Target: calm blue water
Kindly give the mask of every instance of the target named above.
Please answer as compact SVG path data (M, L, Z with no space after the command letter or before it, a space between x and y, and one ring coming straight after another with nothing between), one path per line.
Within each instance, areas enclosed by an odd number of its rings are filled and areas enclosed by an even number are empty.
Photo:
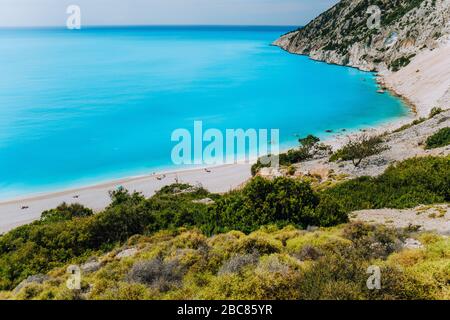
M192 128L194 120L203 120L205 128L280 128L281 142L285 145L296 145L297 135L313 133L323 136L325 130L350 129L374 124L404 115L407 111L400 101L388 95L377 94L373 74L312 61L305 57L291 55L269 44L292 27L149 27L145 28L95 28L72 31L60 29L0 29L0 199L137 174L150 173L158 169L171 167L172 131L178 128Z

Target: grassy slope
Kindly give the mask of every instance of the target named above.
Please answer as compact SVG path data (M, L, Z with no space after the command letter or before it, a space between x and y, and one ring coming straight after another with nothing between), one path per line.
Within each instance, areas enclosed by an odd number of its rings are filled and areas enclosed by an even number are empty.
M414 206L420 203L433 203L449 201L450 158L429 157L404 161L377 178L361 178L339 184L321 193L316 192L303 182L282 178L271 182L257 178L242 191L235 191L223 196L212 195L203 189L189 190L189 186L173 186L165 188L151 199L145 199L138 194L116 193L110 207L99 215L89 216L90 212L79 207L64 207L46 213L41 221L16 229L0 238L0 283L3 289L11 289L27 276L48 271L70 263L81 263L91 256L101 256L126 242L145 247L139 259L151 259L158 255L163 261L188 259L188 267L180 262L181 275L172 281L176 284L175 289L155 290L153 283L147 279L145 284L136 284L127 277L136 259L130 259L128 263L112 259L113 253L106 256L107 265L99 272L123 287L118 288L105 280L97 283L97 276L93 274L94 290L88 294L88 298L120 298L119 290L125 290L120 294L151 298L168 297L186 294L180 297L225 298L245 297L245 290L240 292L239 286L233 289L233 281L242 282L240 273L217 272L221 269L251 261L249 265L264 271L262 277L254 278L256 268L243 275L262 286L280 280L280 286L272 292L274 298L300 298L325 297L336 290L329 289L339 285L325 268L332 258L332 264L354 258L357 265L333 269L340 274L345 285L343 295L351 298L438 298L446 295L448 288L440 283L449 279L448 239L434 240L446 250L436 249L440 253L432 258L421 250L411 263L418 268L424 268L424 277L434 279L424 292L417 291L422 285L415 287L415 276L411 279L411 292L406 295L399 289L374 297L362 287L361 278L352 278L351 267L360 270L374 259L380 259L383 265L389 262L386 257L393 254L402 236L392 235L394 231L369 231L370 236L342 238L340 229L330 229L314 233L307 233L294 229L301 226L305 227L313 222L325 226L332 226L346 221L341 208L352 209L389 206L400 207ZM52 272L56 277L55 283L29 286L38 288L36 294L22 293L26 297L63 297L64 268ZM316 263L325 270L322 275L314 273L317 268L308 269L311 277L324 278L315 286L309 287L310 293L303 296L285 283L286 275L292 276L292 282L301 287L307 285L309 278L304 278L298 270ZM165 268L175 268L153 260L150 274L173 274L177 269L164 273ZM251 233L263 226L272 224L282 227L293 223L295 227L277 231ZM206 196L214 198L217 205L207 206L191 202ZM377 256L371 256L371 247L388 240ZM300 262L305 254L314 256L315 262ZM178 231L180 227L197 228L203 231ZM434 268L435 262L440 267L437 281ZM219 295L222 290L231 290L228 297ZM261 298L265 296L270 288L261 288ZM402 266L396 259L390 267L395 268ZM263 269L266 258L272 271ZM226 262L236 255L245 255L234 261ZM192 285L196 288L189 293L182 293ZM224 234L230 230L242 230L250 236L234 231ZM323 256L323 261L317 258L316 250ZM220 234L209 239L204 235ZM305 245L314 247L303 252ZM283 270L283 276L277 276L278 270ZM406 277L403 269L398 276ZM49 292L41 288L53 287Z
M69 291L65 285L68 276L65 267L53 270L50 274L52 279L42 284L32 284L15 293L2 293L0 297L23 299L244 299L450 299L450 239L424 233L418 237L425 245L424 249L400 250L399 243L409 234L380 227L375 228L357 224L349 225L309 232L290 227L283 228L267 227L248 235L240 232L231 232L208 238L200 232L193 230L164 231L149 237L143 236L134 237L128 241L128 246L138 248L139 252L136 256L121 259L115 258L116 250L101 257L102 268L96 272L83 275L81 291ZM381 268L382 290L367 290L366 283L368 276L366 272L369 265L377 265Z

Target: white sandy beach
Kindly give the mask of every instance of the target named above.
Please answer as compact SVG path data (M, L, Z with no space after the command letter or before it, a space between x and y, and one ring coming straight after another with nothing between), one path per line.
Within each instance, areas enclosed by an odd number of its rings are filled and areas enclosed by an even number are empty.
M210 168L208 173L205 169L197 169L160 173L146 176L122 179L98 185L54 193L44 194L22 199L0 202L0 233L6 232L18 226L29 223L40 218L42 212L55 207L64 202L69 204L74 203L79 203L96 211L103 209L110 204L109 191L114 190L120 185L130 191L138 191L149 197L166 185L172 184L176 182L196 185L200 184L211 192L218 193L222 193L238 187L251 178L251 164L236 164L234 165L226 165ZM29 207L23 210L22 207Z
M29 223L39 218L42 212L55 207L64 202L69 203L80 203L96 211L104 209L110 202L109 191L121 186L131 191L138 191L149 197L162 187L176 182L194 184L200 184L211 192L222 193L238 187L251 178L250 164L236 164L211 168L209 173L204 169L197 169L174 172L160 173L156 175L128 178L92 186L54 193L44 194L22 199L0 202L0 234L23 224ZM410 102L414 107L417 116L427 116L433 107L449 108L450 94L450 42L431 51L427 50L416 56L408 66L396 73L380 73L381 81L390 89ZM371 130L382 131L390 130L412 120L409 116L393 123L385 124ZM334 147L341 145L345 142L346 136L342 134L326 142ZM164 174L166 178L160 179Z

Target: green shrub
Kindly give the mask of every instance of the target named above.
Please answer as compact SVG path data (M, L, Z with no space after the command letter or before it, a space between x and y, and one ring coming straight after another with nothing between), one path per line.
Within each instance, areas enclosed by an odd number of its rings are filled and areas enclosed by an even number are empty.
M319 193L315 192L308 183L288 178L269 180L258 177L254 179L242 189L221 196L208 194L204 189L178 185L165 188L150 199L145 199L139 194L129 194L125 189L112 194L112 204L102 212L95 215L88 209L78 205L62 205L56 209L45 212L41 220L15 229L0 237L0 290L13 288L28 276L46 272L56 267L85 260L93 255L108 251L136 235L151 235L162 230L176 230L182 227L199 229L208 235L233 230L249 233L267 225L283 226L290 225L305 228L309 226L333 226L347 221L347 211L370 208L408 208L421 204L442 203L450 200L450 156L410 159L391 167L383 174L377 178L364 177L344 182ZM262 255L281 251L284 244L292 242L290 238L275 241L260 234L245 238L244 234L235 232L227 246L210 255L216 273L222 263L219 253L230 250L235 254L251 254L256 250ZM188 238L185 234L177 238L179 242L170 244L180 249L197 250L208 245L203 236L193 235ZM383 257L391 251L383 243L391 243L386 233L382 242L379 236L376 241L383 244L378 248L377 255ZM206 195L214 199L216 203L209 206L192 202ZM299 232L288 232L291 238L298 236Z
M56 209L45 212L41 221L18 228L0 237L0 289L11 288L28 276L38 273L44 273L51 268L91 254L96 251L106 251L135 235L150 234L163 230L172 230L182 227L196 227L209 234L230 230L249 232L259 229L262 225L273 224L283 225L292 224L304 227L310 225L331 224L345 222L346 217L329 205L322 205L316 215L314 211L319 204L319 198L307 183L285 178L281 178L271 181L260 178L256 178L240 191L235 191L223 196L211 195L204 189L185 185L176 185L165 187L150 199L145 199L142 195L121 189L111 193L112 203L106 210L93 216L90 210L78 205L62 205ZM201 199L206 196L216 199L216 205L208 206L192 202L196 199ZM326 210L332 210L328 218Z
M339 202L330 196L325 195L321 197L320 202L316 209L316 221L318 225L325 227L329 227L344 223L348 221L348 214L344 211Z
M309 149L309 150L315 146L320 140L319 138L313 135L308 135L307 137L299 139L299 143L303 146L302 147Z
M132 267L127 276L127 281L143 284L158 290L164 292L181 285L184 271L177 261L164 262L161 258L156 258L151 260L138 262Z
M443 112L444 111L443 109L438 107L434 107L430 112L429 117L430 119L439 114Z
M77 291L69 290L64 286L68 275L64 273L65 267L52 271L44 282L27 284L17 292L3 292L0 297L15 299L62 299L66 300L83 299L135 300L156 299L170 300L221 299L308 299L386 299L439 299L448 300L450 242L449 238L428 233L420 235L418 239L425 246L420 249L402 249L401 244L405 238L416 237L408 231L396 230L388 227L351 223L341 227L325 228L310 232L298 230L292 227L281 229L267 227L249 235L233 232L212 237L208 239L200 233L192 230L181 230L156 234L148 237L144 245L140 247L138 256L125 259L105 259L100 270L83 276L82 290ZM379 266L382 278L380 291L367 289L368 266ZM186 241L191 242L193 238L202 239L207 247L194 245L182 246ZM289 234L286 246L279 238L282 234L284 238Z
M65 202L55 209L44 211L41 215L41 223L50 223L59 221L70 220L73 218L82 217L87 217L93 215L93 211L79 204L75 204L67 205Z
M214 212L214 222L217 224L210 231L214 233L226 231L237 230L247 232L251 232L263 225L272 224L284 225L289 224L299 225L305 227L315 223L314 210L319 203L319 199L313 191L308 183L302 182L287 178L278 178L272 181L259 177L255 177L251 182L246 185L242 191L235 191L228 194L218 200L215 206L210 210Z
M390 69L395 72L400 70L402 68L410 64L411 60L415 55L416 54L412 54L410 55L401 57L391 62Z
M429 137L426 141L426 149L431 149L438 148L446 146L450 144L450 127L445 127L447 128L443 128L433 135Z
M450 201L450 157L426 157L409 159L388 168L383 174L378 177L362 177L344 182L325 190L324 193L334 198L347 212L356 210L367 209L394 208L411 208L423 204L442 203L440 202Z

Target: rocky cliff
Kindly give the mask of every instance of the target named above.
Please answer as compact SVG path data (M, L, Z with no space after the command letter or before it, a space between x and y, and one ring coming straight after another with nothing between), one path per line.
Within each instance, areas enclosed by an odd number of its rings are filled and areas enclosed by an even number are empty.
M394 72L404 68L420 52L427 49L432 50L449 41L450 37L450 0L343 0L316 18L303 28L285 35L273 43L292 53L309 55L311 58L337 64L352 66L364 70L390 71ZM377 14L370 7L376 5L379 9L379 25L376 20Z

